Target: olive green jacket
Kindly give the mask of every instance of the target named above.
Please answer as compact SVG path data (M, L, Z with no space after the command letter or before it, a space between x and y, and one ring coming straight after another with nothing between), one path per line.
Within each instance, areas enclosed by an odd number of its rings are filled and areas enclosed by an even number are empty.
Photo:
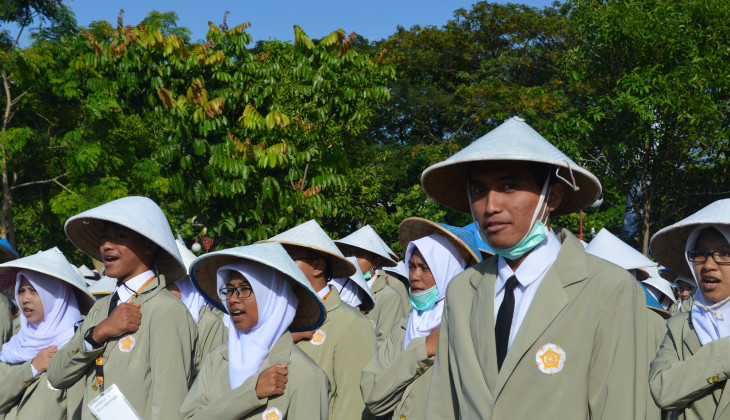
M371 290L375 299L375 307L365 315L371 320L373 328L374 328L378 346L387 339L388 334L393 327L400 319L406 315L401 298L397 291L386 284L385 274L382 270L378 272L376 280L372 283Z
M0 350L3 344L7 342L13 335L13 331L12 304L6 296L0 294Z
M370 321L357 310L342 302L336 289L330 286L330 293L324 302L327 314L324 324L316 331L312 340L298 341L297 346L306 354L326 373L330 383L329 406L329 417L333 419L349 419L358 420L369 417L359 387L362 369L376 353L376 339Z
M192 380L193 382L200 368L202 361L206 355L220 344L227 342L228 338L228 331L223 324L221 318L211 311L205 306L200 308L199 317L199 321L197 327L197 341L194 356L194 368Z
M410 312L412 306L410 300L408 289L404 284L404 283L397 279L387 275L385 272L386 278L386 284L390 286L397 291L401 299L403 304L404 316L408 316Z
M95 373L95 360L99 355L103 355L104 386L109 387L115 383L142 419L178 419L180 406L187 393L193 369L194 348L197 337L197 327L184 304L166 289L164 277L160 276L159 281L153 281L131 302L141 304L142 322L137 332L123 337L110 339L98 349L87 351L84 336L87 330L107 318L111 295L97 301L74 336L51 360L48 370L48 380L55 388L68 389L80 380L84 385L82 419L93 419L87 404L100 394Z
M724 393L723 389L730 373L730 338L721 338L702 346L692 323L691 312L683 312L667 320L668 330L657 356L651 363L650 380L651 392L658 406L671 411L668 418L689 420L730 419L730 393Z
M648 391L648 319L644 292L626 270L586 253L576 237L565 229L557 233L562 244L558 256L543 278L503 363L501 370L497 369L494 323L495 282L497 275L497 257L492 257L468 269L454 278L448 287L427 405L427 419L651 419L647 413Z
M667 324L665 319L655 311L647 308L647 312L649 316L649 335L650 339L648 347L648 360L653 360L659 350L667 332ZM662 412L661 408L657 406L650 392L647 394L647 411L649 418L666 418L666 416L662 417Z
M0 415L0 419L7 420L52 420L75 419L80 418L82 391L80 384L75 386L68 390L63 390L52 388L44 371L37 376L32 376L31 361L22 364L12 365L0 362Z
M229 379L228 343L221 345L208 354L204 360L197 378L180 408L180 418L185 419L225 420L252 419L267 419L263 413L280 412L280 417L270 416L274 419L328 419L328 397L329 387L326 374L308 357L294 345L290 332L285 332L276 342L259 370L259 375L264 369L276 364L288 365L288 380L284 393L278 396L261 399L257 398L255 389L258 378L258 374L251 376L238 387L232 390Z
M366 404L372 413L379 416L390 414L392 419L402 420L411 419L426 419L426 407L431 376L431 367L433 363L433 357L427 357L426 350L425 337L414 338L409 342L407 350L404 346L409 317L405 317L392 330L386 342L380 346L376 355L369 362L363 370L360 386Z

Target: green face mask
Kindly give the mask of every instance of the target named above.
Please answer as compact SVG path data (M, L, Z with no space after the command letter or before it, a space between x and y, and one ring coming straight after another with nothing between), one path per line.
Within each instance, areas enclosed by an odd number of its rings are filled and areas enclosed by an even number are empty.
M409 298L414 308L420 311L426 310L432 308L435 304L438 299L439 295L438 287L435 284L434 286L424 291L414 294L409 291Z
M537 220L530 232L517 244L512 247L504 249L497 248L493 248L493 251L497 254L507 259L514 260L518 259L541 243L547 236L547 229L543 223Z
M372 275L371 271L369 269L363 276L364 280L366 280L367 281L371 279Z

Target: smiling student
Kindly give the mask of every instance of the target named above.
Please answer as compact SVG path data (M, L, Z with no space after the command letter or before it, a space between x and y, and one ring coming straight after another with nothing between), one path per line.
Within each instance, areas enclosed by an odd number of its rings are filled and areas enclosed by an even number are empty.
M387 340L380 346L376 355L368 363L362 373L360 385L365 402L372 413L379 416L389 415L393 420L408 419L424 419L426 415L426 405L433 361L437 346L445 293L450 280L465 269L481 260L476 240L472 232L457 227L436 223L420 218L407 218L399 225L399 239L406 252L410 282L409 293L413 306L409 316L401 320L390 332Z
M48 379L55 388L67 389L80 380L84 385L82 419L93 419L88 404L102 393L104 389L116 385L139 415L145 419L178 419L180 406L187 392L193 369L193 351L198 330L185 305L165 288L166 281L176 281L187 274L167 220L161 209L147 197L125 197L86 211L69 219L65 225L66 234L75 245L88 255L103 262L106 276L118 279L115 293L97 301L71 341L53 357L48 368Z
M464 271L451 281L447 290L427 406L426 419L533 419L646 419L647 415L648 388L647 325L644 292L626 271L599 258L587 254L579 240L566 229L550 230L553 216L575 212L595 202L602 189L597 179L563 154L521 119L515 116L449 158L424 170L421 183L429 196L448 207L472 215L483 240L498 254Z
M0 351L0 419L68 419L78 418L80 413L80 396L83 391L80 382L70 390L56 389L49 384L46 371L50 360L67 344L74 334L74 327L94 303L94 299L88 290L85 282L56 247L27 257L0 264L0 274L14 276L15 280L15 298L21 307L20 322L22 326L18 334L12 337Z
M657 404L664 409L671 410L669 419L700 420L730 418L730 394L724 392L730 369L728 362L730 357L730 244L730 198L712 203L694 214L670 226L663 228L651 238L651 252L659 262L674 272L692 279L697 286L691 311L678 313L667 321L668 331L658 353L651 364L650 379L651 392Z
M302 272L279 243L261 243L213 252L198 257L191 266L192 279L209 302L230 315L228 343L219 346L206 356L196 379L180 409L180 418L225 420L250 419L328 419L328 380L324 372L294 344L290 331L307 331L320 327L325 319L325 307Z

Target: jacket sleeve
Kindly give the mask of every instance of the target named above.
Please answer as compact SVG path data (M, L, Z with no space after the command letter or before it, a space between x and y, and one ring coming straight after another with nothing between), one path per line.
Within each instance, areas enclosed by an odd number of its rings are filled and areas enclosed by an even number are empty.
M611 296L607 296L603 310L597 314L598 318L594 339L592 363L588 373L588 403L592 419L646 418L647 406L649 399L648 380L648 344L654 337L650 337L644 296L636 282L628 278L624 281L618 282Z
M47 371L48 375L47 378L53 387L60 389L67 389L73 386L77 382L83 379L88 369L91 368L97 356L103 353L106 345L102 345L99 349L95 349L90 351L86 351L86 344L83 338L87 330L93 326L89 322L88 316L71 340L60 349L52 358Z
M459 410L457 394L451 369L451 355L449 349L449 331L451 327L449 324L449 302L459 302L459 298L449 300L449 289L447 289L446 303L444 307L439 335L439 340L436 354L434 358L433 370L430 384L426 409L427 415L426 419L440 420L447 419L455 419L459 417Z
M200 365L205 356L213 349L224 342L226 330L220 318L208 310L204 307L201 312L197 329L198 335L198 339L195 347L194 368L195 375L200 368Z
M375 415L381 416L393 411L402 398L403 393L408 385L428 370L433 363L433 359L428 357L426 353L425 337L416 338L410 341L407 349L403 350L404 343L402 326L398 323L391 332L388 340L380 346L376 355L368 363L363 370L360 384L363 397L368 408Z
M708 393L720 383L728 378L730 371L730 338L725 337L711 342L703 346L694 354L684 360L679 360L679 351L677 347L682 345L682 337L673 337L671 329L667 334L657 355L651 363L650 382L651 393L657 405L666 410L682 410L695 400Z
M167 307L167 311L151 316L159 322L150 335L150 359L151 389L150 402L152 400L151 417L157 419L178 419L179 409L187 394L193 367L193 349L197 335L197 328L188 311L179 301L175 301L175 306Z
M394 326L403 316L403 305L399 295L393 288L387 286L387 291L383 290L384 297L377 303L381 305L380 312L375 330L377 346L380 346L388 337L388 335Z
M364 366L374 355L376 351L376 340L370 321L364 317L360 317L354 325L349 326L344 335L337 345L334 356L334 381L336 384L335 411L340 419L361 419L366 409L360 390L360 377Z
M227 390L221 393L215 386L216 377L220 374L227 374L227 372L217 372L216 364L220 363L220 355L216 353L210 353L205 357L198 375L180 408L180 419L194 419L237 420L249 413L267 404L268 398L258 399L255 390L258 374L251 376L240 386L232 390Z
M33 376L30 361L16 365L11 365L4 363L0 363L0 391L0 414L5 414L14 406L18 403L28 387L37 380L40 374L36 377Z

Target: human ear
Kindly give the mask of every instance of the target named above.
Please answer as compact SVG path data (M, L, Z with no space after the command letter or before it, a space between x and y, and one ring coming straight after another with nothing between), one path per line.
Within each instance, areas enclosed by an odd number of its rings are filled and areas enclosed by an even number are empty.
M326 268L326 260L323 258L316 258L318 259L312 261L312 265L313 274L315 277L319 277L323 275L324 275Z
M550 187L548 195L546 201L546 207L549 214L556 209L561 203L565 193L565 186L561 182L557 182Z

